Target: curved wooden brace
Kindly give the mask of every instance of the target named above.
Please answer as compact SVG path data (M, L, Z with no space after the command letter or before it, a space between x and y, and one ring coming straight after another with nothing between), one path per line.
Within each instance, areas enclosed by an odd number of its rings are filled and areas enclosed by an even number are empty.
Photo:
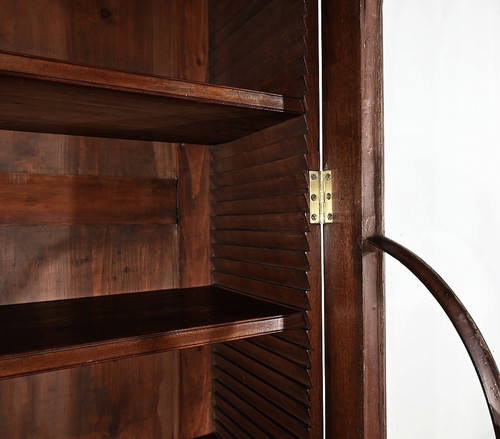
M427 288L439 303L451 321L462 340L473 363L481 383L491 416L496 438L500 439L500 374L494 359L481 333L467 310L447 283L424 261L408 249L384 236L375 236L365 239L365 242L391 255L409 269Z

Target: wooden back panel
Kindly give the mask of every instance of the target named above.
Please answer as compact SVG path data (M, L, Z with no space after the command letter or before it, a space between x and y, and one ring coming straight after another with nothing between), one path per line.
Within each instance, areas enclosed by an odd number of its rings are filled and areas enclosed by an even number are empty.
M304 97L308 111L305 118L298 118L239 140L214 147L212 151L212 199L213 279L217 285L303 309L312 325L310 331L296 331L217 345L214 349L214 416L216 433L223 438L276 437L321 438L320 261L319 246L319 228L313 229L308 222L307 171L318 166L316 6L311 2L278 0L268 1L253 0L243 3L216 0L211 3L211 80L217 83L277 92Z
M190 437L209 432L210 379L203 377L206 397L199 399L192 391L192 376L196 376L177 351L163 354L4 381L0 383L0 430L3 436L11 438ZM17 223L0 228L0 242L3 250L0 256L0 303L4 304L104 294L163 289L209 283L209 265L206 259L204 268L189 262L194 250L187 245L179 268L179 242L185 243L192 227L186 220L180 228L177 224L92 224L58 220L43 226L33 217L30 225ZM62 0L0 0L0 49L137 72L165 75L183 79L204 80L208 66L208 24L205 1L133 0L92 0L81 2ZM183 167L185 158L178 158L179 145L1 131L0 136L0 173L44 174L47 179L68 178L73 181L83 178L169 181L178 177L178 160ZM200 185L195 164L180 189L181 203L207 204L208 194L190 193L191 186ZM200 150L189 161L195 162L207 155ZM208 243L208 226L201 234ZM197 356L204 359L208 353L195 351ZM189 401L190 397L198 402L193 406Z

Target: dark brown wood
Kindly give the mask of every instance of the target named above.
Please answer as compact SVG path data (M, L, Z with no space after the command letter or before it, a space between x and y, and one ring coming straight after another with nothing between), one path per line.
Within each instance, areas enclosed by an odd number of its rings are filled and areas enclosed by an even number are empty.
M307 184L304 175L298 174L286 176L280 178L263 180L240 185L229 186L218 188L214 195L214 199L217 201L240 200L249 199L268 196L285 195L304 194L307 189Z
M298 100L272 94L171 79L165 77L140 75L118 71L8 53L0 51L0 95L2 99L0 128L5 129L91 136L211 144L221 143L241 137L293 117L302 112L302 104Z
M212 15L211 53L212 57L211 82L262 90L286 90L290 95L303 97L304 89L303 77L307 69L302 57L306 51L303 37L294 32L287 32L287 29L296 29L304 33L304 25L302 17L305 13L303 0L276 0L265 2L261 0L252 0L236 18L230 17L234 10L227 1L213 1ZM300 60L298 72L294 63Z
M221 344L216 346L216 353L214 357L215 363L225 370L225 366L228 362L236 365L245 373L252 374L265 383L278 389L282 393L299 402L309 408L311 407L311 401L309 397L309 390L306 386L294 381L288 376L280 373L255 359L248 357L232 347L231 344Z
M225 383L228 390L239 389L236 397L219 389L215 396L217 425L223 425L226 420L230 429L239 420L234 413L228 414L228 404L262 429L260 410L269 401L273 403L265 413L280 430L254 433L255 437L321 437L321 307L320 238L319 229L311 230L304 214L308 209L306 171L311 167L319 168L318 142L317 13L315 2L273 0L269 1L252 0L237 8L230 1L213 1L213 22L211 38L212 67L211 78L214 82L256 86L260 89L288 90L291 95L304 97L307 115L235 141L212 149L214 198L213 206L214 270L214 283L233 289L302 308L312 317L311 330L285 338L265 337L242 343L230 343L231 349L218 345L215 349L218 367L217 384ZM250 394L246 389L245 377L253 373L260 381L277 388L277 381L270 370L306 386L307 404L294 413L274 412L274 407L287 406L288 396L281 393L284 383L280 384L278 393L270 392L266 385L252 387ZM246 371L238 378L234 377L235 370ZM289 413L301 422L287 421ZM295 396L302 393L290 385ZM219 360L219 354L229 361Z
M247 278L259 280L299 289L308 290L309 286L304 270L294 269L265 265L258 263L251 263L238 261L234 261L220 258L213 258L213 264L214 268L217 272L224 273L229 273Z
M61 225L86 224L172 224L177 222L177 180L169 180L82 176L58 176L31 174L0 174L0 196L2 203L0 210L0 225Z
M222 357L217 357L217 365L214 370L215 377L222 375L228 375L254 390L254 391L268 400L274 401L284 411L289 413L306 424L310 426L309 405L298 402L278 389L254 376L250 373L246 372L236 365L228 361Z
M273 163L268 163L261 165L215 175L212 180L217 187L239 185L271 179L285 177L294 174L304 174L308 169L308 165L304 156L298 156L277 161Z
M310 435L312 439L320 439L324 437L323 424L323 386L322 329L323 325L322 308L322 282L323 278L322 265L322 244L321 227L314 226L308 226L306 235L310 251L307 255L310 267L307 273L310 290L308 294L309 308L307 315L310 327L307 333L310 345L308 353L311 364L309 371L311 387L309 394L312 404L310 409L311 427ZM307 91L304 97L306 106L308 110L305 117L309 130L305 137L308 147L307 161L311 170L320 169L319 147L321 148L319 135L320 131L319 109L321 104L319 93L319 71L320 67L318 56L319 51L318 44L319 25L318 20L318 9L319 3L314 0L305 0L307 14L304 18L306 29L305 42L307 51L305 57L308 73L304 78Z
M474 366L483 390L490 414L496 438L500 438L500 373L493 356L482 334L467 310L455 293L436 271L418 256L400 244L384 236L374 236L365 239L364 242L389 254L404 265L422 282L444 310L462 340Z
M209 147L204 145L183 145L179 145L178 168L180 176L179 182L179 281L181 287L191 287L211 284L210 243L210 158ZM176 36L170 39L172 44L168 53L174 54L175 76L201 82L207 82L209 73L209 13L208 0L169 1L172 12L168 30ZM212 408L212 347L208 345L179 352L180 370L179 399L179 439L190 439L213 431Z
M244 200L234 200L214 203L214 213L217 215L233 215L256 214L291 213L299 212L304 213L308 211L307 201L303 193L295 196L264 197L256 199Z
M261 437L266 434L256 425L242 413L236 409L227 401L223 398L220 398L220 401L214 410L214 413L217 424L218 434L220 434L220 429L228 430L237 437L247 437L251 439L257 437ZM225 437L229 437L233 438L235 436L222 436Z
M2 381L0 385L0 430L5 438L96 438L104 436L171 438L178 437L179 413L178 365L175 350L164 353ZM92 295L177 288L178 278L177 225L101 225L0 227L2 251L0 301L9 303L59 299ZM181 77L172 71L173 58L168 48L171 43L170 23L177 20L165 10L172 2L168 0L90 0L83 2L68 2L64 0L0 0L0 49L148 74ZM0 161L3 172L112 177L177 178L176 146L149 142L1 131L0 136ZM104 6L111 11L111 17L105 20L99 12Z
M280 338L272 336L273 337L255 337L247 341L275 353L305 367L309 368L311 367L311 363L308 351L303 349L302 346L294 344Z
M270 283L263 281L243 277L232 274L218 272L214 272L213 277L215 284L229 289L254 295L261 298L304 309L308 309L310 305L307 296L307 292L303 290Z
M308 432L309 427L308 424L296 419L293 415L286 412L272 403L264 397L253 388L237 380L230 375L219 369L215 376L216 383L220 383L230 389L251 406L280 425L285 427L289 435L301 438L309 437Z
M289 359L281 357L277 355L269 355L268 351L259 347L247 340L239 340L231 343L231 347L243 354L250 357L272 369L279 371L294 381L309 389L311 388L310 380L307 369L296 364Z
M0 374L2 378L149 353L192 346L274 332L304 326L302 313L266 302L262 302L243 295L232 293L213 287L194 288L132 294L93 297L69 300L10 305L0 307L0 332L6 336L0 341Z
M237 260L267 264L271 266L277 266L300 269L304 270L308 270L309 266L308 260L303 252L274 249L265 249L249 247L218 245L213 245L214 253L219 257L232 260Z
M260 148L276 143L277 138L283 141L306 134L308 130L305 117L292 119L277 126L259 131L239 140L232 141L226 144L219 145L215 148L211 150L212 155L215 161L238 155L244 152L250 151L257 148Z
M289 232L245 231L217 230L213 234L216 243L232 245L237 245L262 248L275 249L292 250L309 251L309 245L303 233L293 232Z
M329 0L323 2L323 28L324 167L332 170L338 185L338 208L342 214L337 223L325 226L325 323L326 365L326 437L385 438L384 353L384 307L382 281L383 277L382 257L375 252L364 253L360 245L363 237L383 233L382 200L382 68L381 0L354 2L347 0Z
M277 438L282 437L291 436L291 432L286 429L287 425L276 422L268 417L256 407L248 402L230 388L216 380L214 384L215 395L223 400L228 404L234 407L239 411L245 413L245 416L252 420L256 426L264 432L259 434L257 437L273 437Z
M234 156L214 162L213 169L214 173L221 173L263 164L282 159L307 153L307 146L305 145L303 136L298 136L285 141L278 140L275 144L244 152Z
M201 286L211 284L210 219L212 215L214 282L267 300L295 306L294 316L310 328L283 332L280 337L266 336L232 347L219 343L215 350L217 388L211 425L211 347L207 346L2 381L17 384L0 388L2 414L13 399L18 407L7 431L9 437L98 437L103 436L193 438L215 431L216 437L321 437L320 263L319 228L312 229L307 222L307 169L318 166L317 17L313 0L250 0L246 2L195 0L90 0L69 5L66 0L15 1L0 0L0 32L1 50L104 66L106 70L84 66L87 83L78 85L79 78L54 79L54 72L31 72L32 78L4 73L4 106L19 123L11 129L55 130L65 124L44 117L65 115L69 134L167 139L160 130L167 124L171 141L202 143L178 145L3 132L0 141L0 172L85 176L179 180L179 224L114 226L109 221L101 226L2 227L8 265L1 264L9 284L0 297L4 303L61 298L104 293ZM200 105L188 119L161 110L165 88L155 89L161 81L171 81L182 94L188 87L206 87L223 111L200 111ZM206 85L209 79L218 83L294 96L290 114L242 107L236 100L230 114L220 94L246 91ZM41 103L31 122L23 119L30 97ZM71 98L72 107L43 90L49 82L51 90ZM303 111L302 100L308 113L267 129L261 128ZM244 138L209 149L204 143L227 141L230 135ZM176 111L184 107L184 96L176 96ZM41 107L49 102L53 110L41 112ZM110 100L104 104L88 91ZM21 100L13 105L9 99L15 94ZM56 403L40 395L55 395ZM63 61L70 74L75 67ZM82 108L74 105L78 93ZM270 95L258 92L259 100ZM71 415L53 417L62 411ZM210 166L214 176L210 187Z
M179 206L181 213L179 220L179 243L180 283L182 287L207 285L211 284L210 243L210 160L209 147L202 145L181 145L179 152L179 171L183 177L179 185ZM201 434L212 430L212 353L211 346L202 346L194 350L184 350L179 353L181 364L181 396L179 406L180 420L179 437L189 439L195 434ZM192 15L185 20L193 20Z

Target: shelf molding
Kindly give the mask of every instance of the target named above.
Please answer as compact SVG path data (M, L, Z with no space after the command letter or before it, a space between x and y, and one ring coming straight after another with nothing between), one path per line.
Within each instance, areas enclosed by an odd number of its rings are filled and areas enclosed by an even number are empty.
M44 302L0 306L0 370L0 379L8 378L154 353L240 339L305 327L304 314L300 311L215 287L199 287L171 290L92 297Z
M145 75L0 51L0 129L144 140L209 144L217 144L233 140L303 114L304 106L300 99L288 97L282 95L151 75Z

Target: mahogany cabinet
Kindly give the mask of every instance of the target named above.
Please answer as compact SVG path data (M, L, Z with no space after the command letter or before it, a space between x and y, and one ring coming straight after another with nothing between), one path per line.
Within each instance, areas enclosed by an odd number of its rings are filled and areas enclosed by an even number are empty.
M362 248L361 237L381 231L381 130L380 5L378 1L323 0L322 83L324 117L320 128L319 14L317 1L303 0L0 0L0 433L1 438L322 438L325 420L327 438L384 437L382 263L377 253ZM332 200L333 212L323 227L311 211L310 171L320 170L320 136L323 140L323 168L330 171L332 189L318 197ZM322 266L321 234L324 229L324 270Z

